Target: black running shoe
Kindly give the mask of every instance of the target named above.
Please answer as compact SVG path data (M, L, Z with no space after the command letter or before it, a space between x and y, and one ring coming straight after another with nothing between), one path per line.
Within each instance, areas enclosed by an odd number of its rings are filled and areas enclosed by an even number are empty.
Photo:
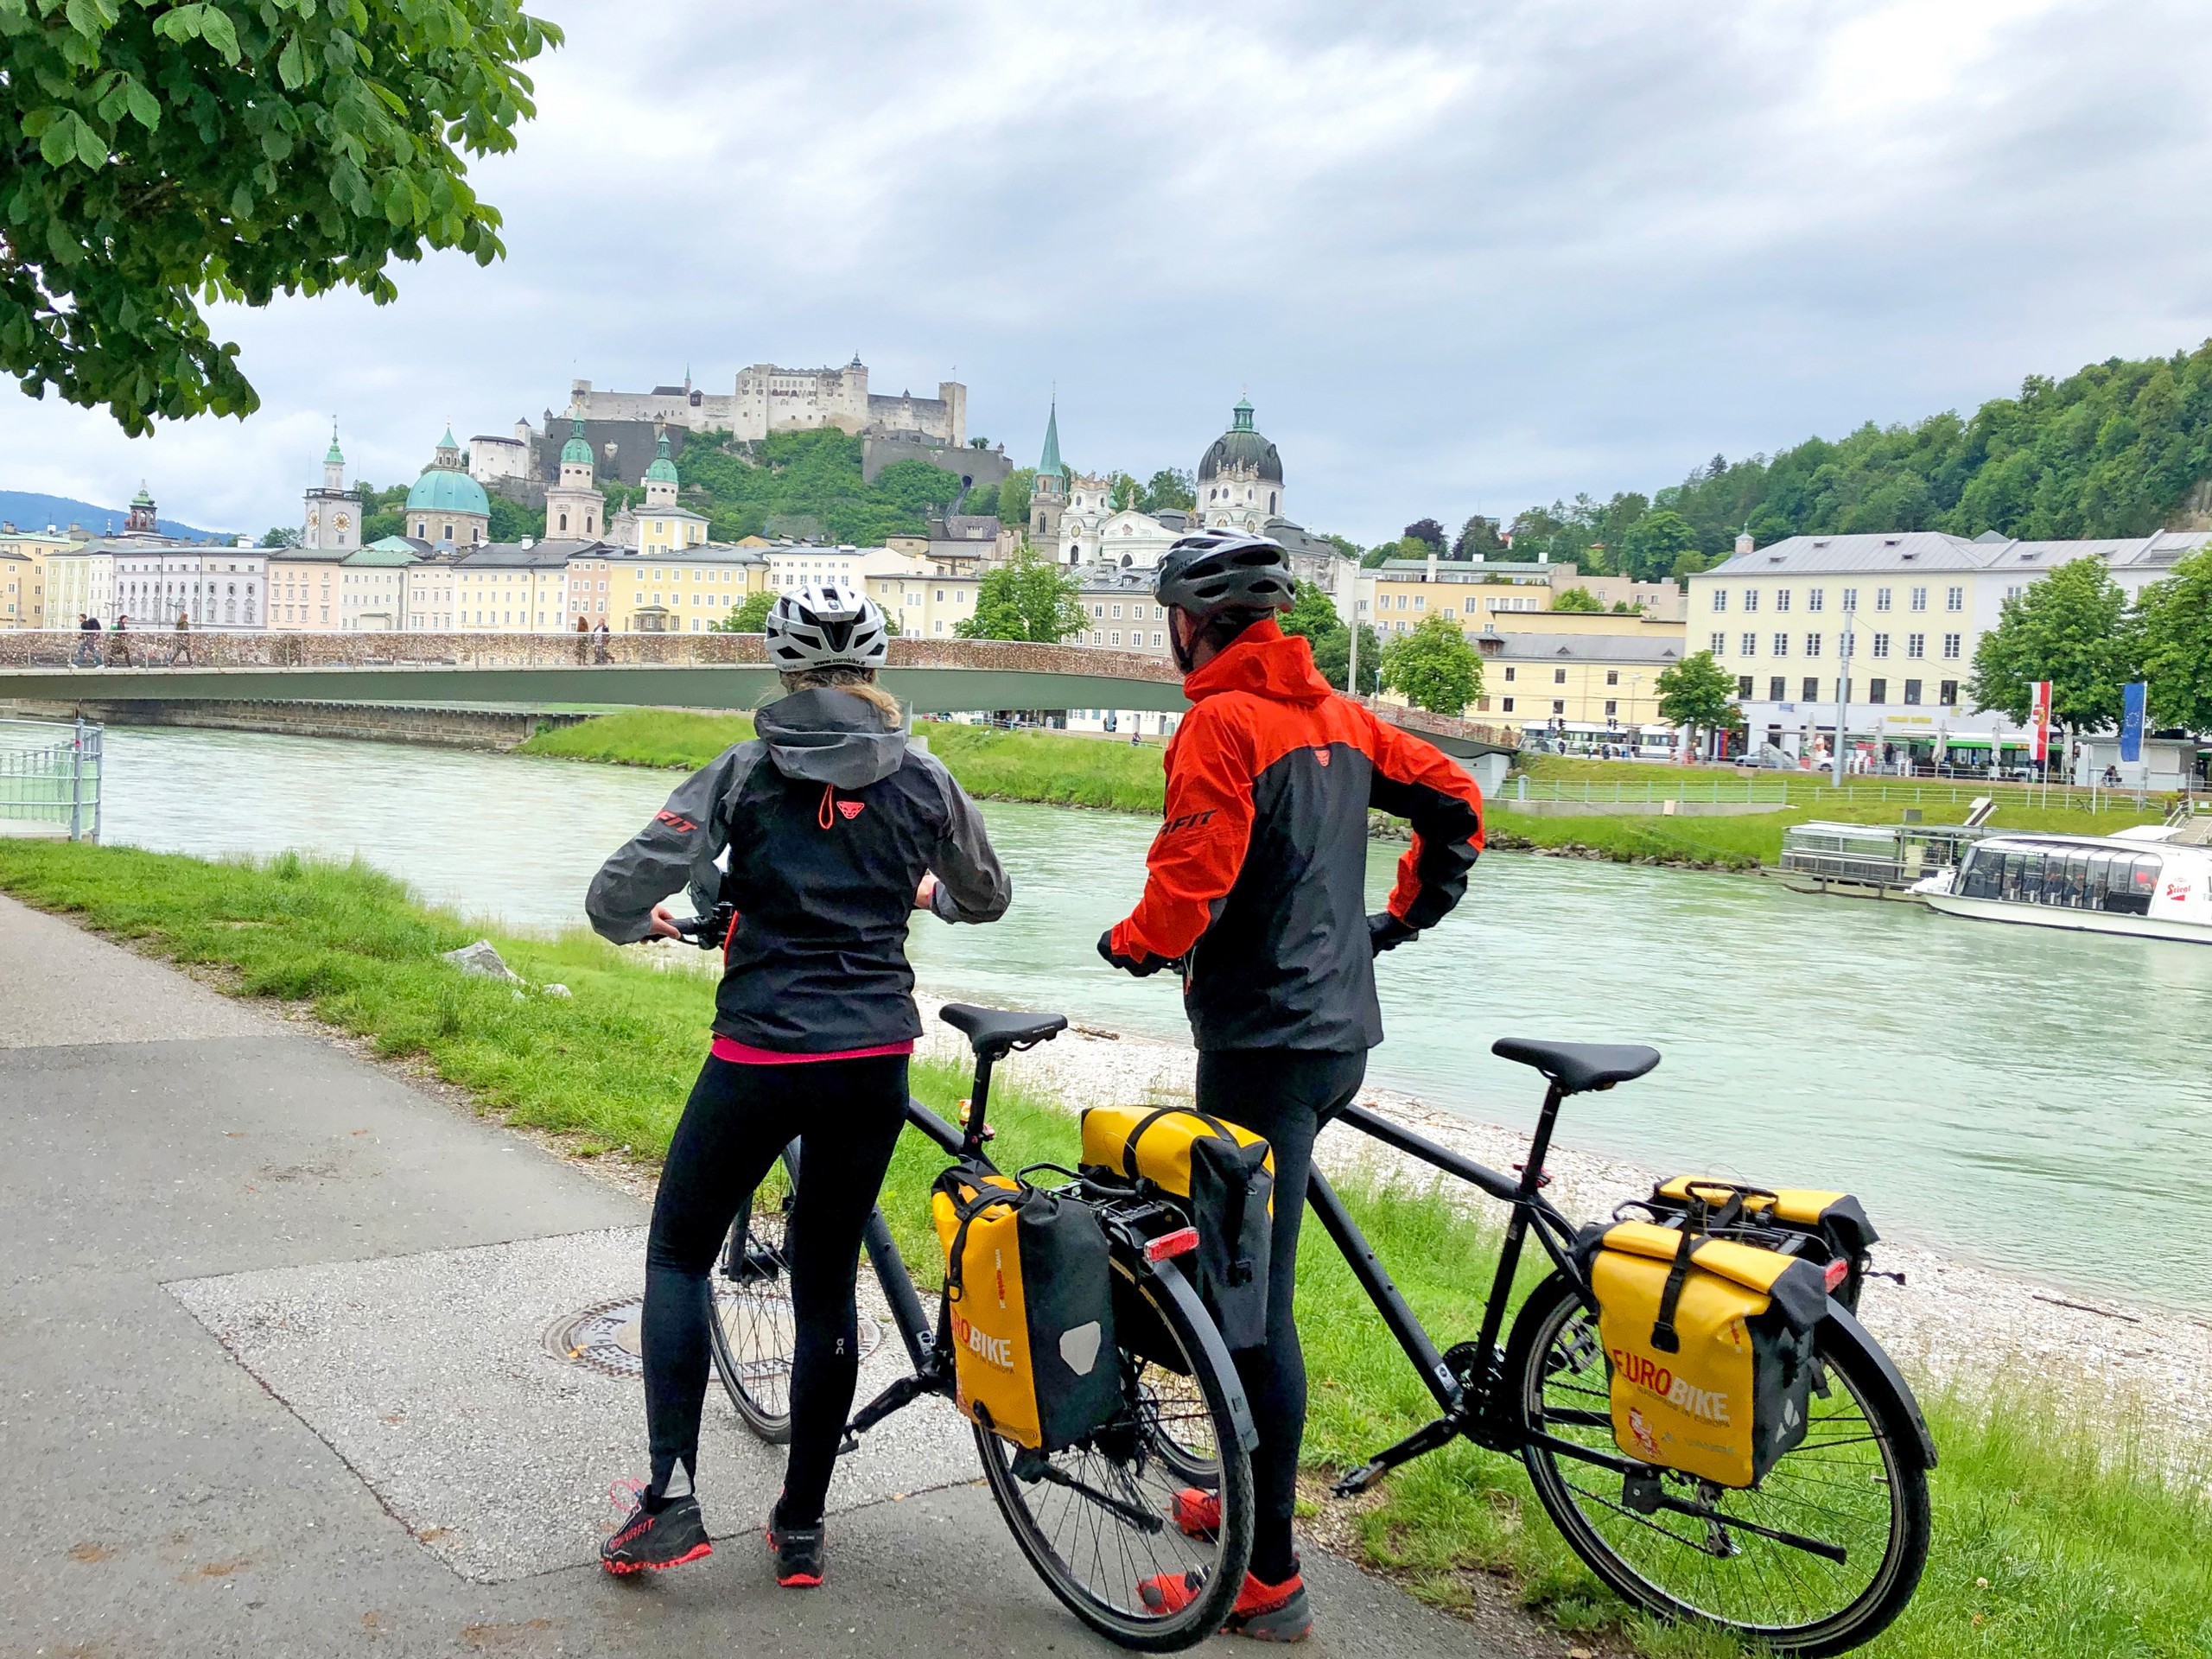
M632 1482L628 1495L634 1507L601 1548L601 1564L611 1574L627 1575L648 1570L662 1571L701 1559L713 1553L696 1496L689 1494L671 1500L656 1513L645 1509L642 1487ZM623 1502L621 1485L612 1495L619 1505Z
M772 1521L766 1531L768 1548L776 1559L777 1583L786 1589L819 1587L824 1578L824 1529L820 1525L807 1529L779 1527Z

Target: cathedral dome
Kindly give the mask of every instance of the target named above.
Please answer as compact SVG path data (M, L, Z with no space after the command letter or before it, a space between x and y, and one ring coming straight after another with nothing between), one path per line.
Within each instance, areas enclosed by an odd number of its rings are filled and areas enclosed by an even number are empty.
M561 461L563 465L577 464L593 466L594 459L589 444L585 435L582 418L578 415L573 419L572 434L562 450Z
M1277 448L1253 429L1253 408L1248 400L1243 399L1235 406L1232 428L1216 439L1206 451L1198 467L1198 482L1211 481L1225 471L1250 471L1263 481L1281 483L1284 476Z
M671 456L669 439L664 430L658 439L656 459L646 468L644 476L646 480L677 484L679 480L678 474Z
M410 491L406 502L406 510L489 516L488 498L481 485L465 473L434 467L424 470Z

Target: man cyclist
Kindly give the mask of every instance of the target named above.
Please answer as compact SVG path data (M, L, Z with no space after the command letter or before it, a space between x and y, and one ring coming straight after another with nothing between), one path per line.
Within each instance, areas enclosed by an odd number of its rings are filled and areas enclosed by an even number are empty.
M1236 1356L1260 1439L1252 1458L1259 1516L1249 1573L1227 1629L1258 1639L1298 1641L1312 1622L1291 1533L1297 1465L1306 1410L1306 1378L1294 1317L1295 1260L1313 1142L1321 1123L1351 1100L1363 1078L1367 1050L1382 1039L1371 958L1435 924L1457 903L1483 842L1479 793L1470 777L1431 745L1400 732L1332 690L1315 670L1308 641L1282 634L1273 613L1292 607L1295 588L1285 550L1265 537L1209 532L1179 539L1161 559L1155 588L1192 708L1168 745L1164 824L1150 849L1146 891L1134 912L1098 941L1106 961L1142 976L1179 962L1197 1050L1197 1109L1259 1132L1273 1145L1275 1177L1266 1344ZM1368 916L1363 892L1370 805L1411 820L1414 835L1384 910ZM1205 1533L1218 1526L1217 1498L1192 1488L1177 1496L1173 1518L1186 1532ZM1185 1605L1198 1587L1188 1575L1162 1575L1139 1586L1147 1604L1166 1611Z
M590 884L586 909L596 931L616 944L677 933L663 899L687 884L697 914L733 904L709 1055L673 1136L656 1198L648 1241L642 1339L652 1465L628 1516L602 1547L603 1565L616 1574L667 1568L711 1553L693 1485L703 1396L710 1370L709 1273L735 1215L791 1140L798 1138L805 1177L789 1223L790 1287L795 1324L791 1442L784 1490L767 1527L779 1584L807 1587L822 1582L824 1497L856 1383L855 1284L862 1234L905 1117L908 1057L920 1032L905 947L911 911L924 906L945 921L987 923L1004 913L1012 891L973 804L938 761L912 747L899 704L874 681L887 651L887 626L876 605L835 581L779 597L766 620L766 652L788 695L757 711L755 740L738 744L678 787L651 824L607 862Z

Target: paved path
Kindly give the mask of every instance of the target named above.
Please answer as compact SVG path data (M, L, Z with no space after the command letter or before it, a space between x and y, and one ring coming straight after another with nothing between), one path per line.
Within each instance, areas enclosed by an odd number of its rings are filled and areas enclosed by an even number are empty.
M945 1459L957 1431L918 1418L905 1441L872 1443L840 1478L830 1586L805 1596L772 1588L753 1530L777 1468L711 1401L702 1491L723 1543L711 1560L645 1585L612 1582L588 1564L608 1478L634 1471L644 1434L637 1386L563 1365L538 1341L549 1318L640 1282L638 1202L294 1029L54 919L0 901L0 1444L9 1497L0 1514L0 1656L165 1654L887 1654L903 1659L1107 1650L1068 1619L1020 1559L986 1497ZM1412 1658L1501 1651L1390 1588L1316 1552L1308 1562L1325 1613L1319 1652Z

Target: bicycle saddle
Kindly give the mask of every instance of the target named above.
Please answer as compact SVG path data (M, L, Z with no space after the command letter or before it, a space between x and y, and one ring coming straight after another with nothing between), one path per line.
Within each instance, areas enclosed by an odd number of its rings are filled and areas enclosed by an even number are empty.
M1643 1045L1584 1044L1509 1038L1494 1042L1491 1052L1502 1058L1535 1068L1567 1094L1611 1088L1617 1083L1639 1077L1656 1067L1662 1057L1656 1050Z
M992 1051L1001 1055L1011 1049L1029 1046L1054 1036L1069 1025L1065 1015L991 1009L962 1003L947 1003L940 1010L940 1018L967 1035L978 1055Z

